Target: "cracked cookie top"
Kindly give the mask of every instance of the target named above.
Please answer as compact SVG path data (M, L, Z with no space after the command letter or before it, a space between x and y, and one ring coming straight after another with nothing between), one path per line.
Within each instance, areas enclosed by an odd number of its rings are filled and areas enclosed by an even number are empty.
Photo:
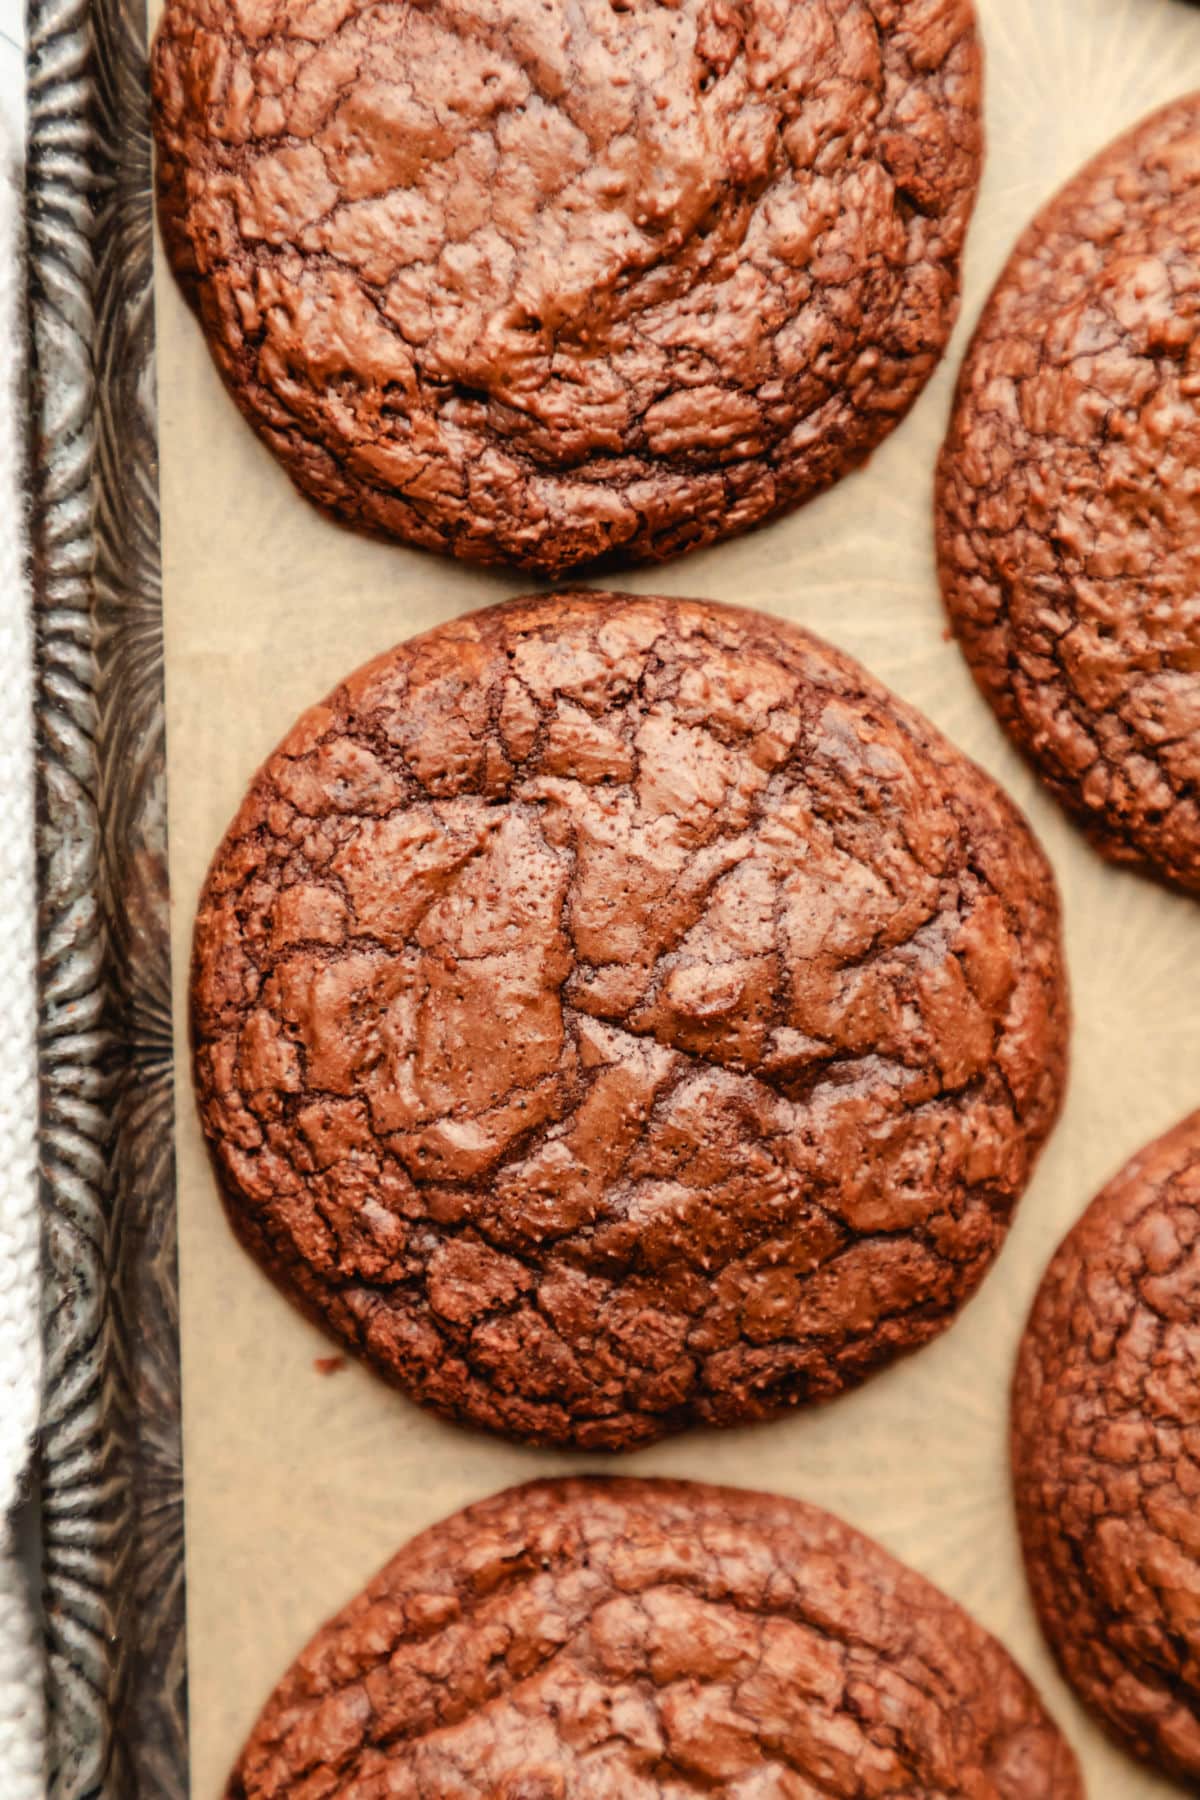
M226 1800L278 1800L294 1795L446 1800L675 1800L720 1793L732 1800L909 1800L1084 1800L1077 1763L1030 1685L1000 1645L937 1589L839 1520L793 1500L681 1482L580 1480L535 1483L485 1500L417 1537L305 1649L268 1702L226 1790Z
M942 581L950 616L978 681L1010 733L1105 855L1145 866L1188 891L1200 886L1200 95L1168 106L1104 152L1050 203L1020 242L982 317L964 370L940 468L937 512Z
M304 717L259 774L214 863L198 910L193 983L195 1072L203 1121L238 1234L280 1284L380 1371L444 1414L536 1442L619 1449L698 1421L732 1424L833 1395L946 1326L994 1258L1062 1093L1067 1015L1055 886L1028 828L993 783L849 659L797 629L752 613L679 600L577 593L515 602L456 620L379 658Z
M970 0L168 0L152 60L161 216L167 251L241 410L305 492L348 523L458 556L555 573L601 557L658 558L738 532L802 501L863 459L912 403L940 356L957 311L959 259L981 164L980 57Z
M1200 1111L1135 1157L1093 1203L1054 1257L1042 1285L1023 1340L1013 1399L1013 1458L1018 1514L1029 1576L1042 1624L1066 1675L1082 1699L1128 1749L1193 1786L1200 1781Z

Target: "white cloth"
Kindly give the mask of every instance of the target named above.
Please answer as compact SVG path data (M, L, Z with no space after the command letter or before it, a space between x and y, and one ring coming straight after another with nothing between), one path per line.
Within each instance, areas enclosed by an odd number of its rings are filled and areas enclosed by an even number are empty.
M20 251L22 194L8 127L0 118L0 1068L0 1791L6 1800L40 1800L44 1792L42 1736L42 1661L32 1621L28 1578L12 1524L13 1508L25 1489L39 1397L36 1027L34 872L32 653L23 489L24 284Z

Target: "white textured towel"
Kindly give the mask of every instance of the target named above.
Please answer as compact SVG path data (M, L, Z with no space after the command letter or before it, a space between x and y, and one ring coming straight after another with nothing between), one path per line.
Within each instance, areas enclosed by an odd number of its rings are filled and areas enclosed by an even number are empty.
M32 652L23 493L23 280L20 253L21 187L7 126L0 118L0 696L0 1052L0 1790L5 1800L39 1800L43 1793L41 1657L31 1622L27 1579L12 1527L12 1514L25 1482L38 1405L40 1356L37 1304L36 1030L32 709Z

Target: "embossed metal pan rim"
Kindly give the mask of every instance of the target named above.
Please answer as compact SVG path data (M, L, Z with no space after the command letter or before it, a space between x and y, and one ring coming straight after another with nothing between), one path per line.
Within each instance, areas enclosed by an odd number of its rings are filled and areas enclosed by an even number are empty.
M28 15L28 298L31 351L30 523L35 603L45 1384L39 1450L48 1714L48 1792L54 1800L182 1800L188 1794L181 1459L158 474L153 365L152 220L144 0L30 0Z

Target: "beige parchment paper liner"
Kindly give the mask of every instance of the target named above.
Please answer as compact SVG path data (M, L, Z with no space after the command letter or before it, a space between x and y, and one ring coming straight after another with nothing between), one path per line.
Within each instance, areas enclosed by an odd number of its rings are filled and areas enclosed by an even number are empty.
M1099 1185L1133 1149L1200 1102L1200 906L1100 864L1047 800L1002 738L945 632L931 552L930 485L955 371L971 324L1020 227L1082 159L1148 110L1200 84L1200 11L1183 0L978 0L988 55L989 162L969 249L963 321L944 365L910 418L862 472L804 511L750 538L621 581L622 586L735 601L800 620L857 656L1001 779L1025 808L1053 858L1063 894L1077 1018L1069 1105L998 1266L957 1326L933 1346L835 1406L747 1432L691 1435L600 1467L725 1481L804 1497L838 1511L944 1586L1004 1640L1041 1687L1084 1761L1091 1800L1139 1800L1173 1791L1111 1750L1058 1680L1035 1626L1019 1564L1006 1472L1006 1394L1019 1331L1048 1254ZM311 1633L410 1535L441 1516L508 1483L596 1461L523 1451L434 1421L356 1366L323 1376L314 1363L333 1348L286 1305L235 1244L222 1214L192 1105L186 1034L186 987L194 904L208 862L254 770L299 713L365 659L420 629L529 587L522 576L479 572L349 535L316 515L241 422L160 259L157 293L176 1039L192 1770L193 1800L217 1800L230 1764L269 1689Z

